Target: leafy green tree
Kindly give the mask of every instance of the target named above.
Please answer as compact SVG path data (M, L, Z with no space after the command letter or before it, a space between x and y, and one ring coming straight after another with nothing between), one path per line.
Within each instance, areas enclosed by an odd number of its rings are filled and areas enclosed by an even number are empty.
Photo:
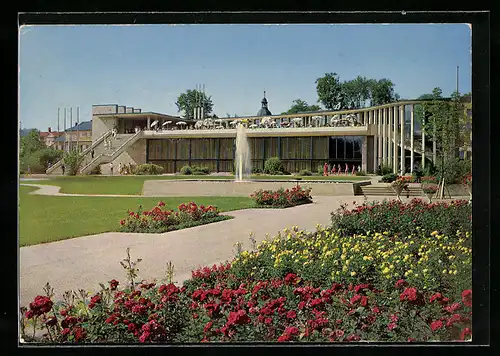
M83 162L84 158L76 149L74 149L67 152L64 156L64 161L63 162L65 166L67 175L73 176L77 174L80 167Z
M27 156L33 153L46 147L45 143L41 140L39 130L33 129L25 136L21 137L20 144L20 156Z
M327 73L322 77L318 78L315 82L318 96L318 102L322 103L325 108L329 110L338 109L344 109L346 105L342 88L342 84L337 73Z
M460 132L461 128L460 124L464 114L464 107L460 100L461 98L459 93L453 93L450 101L443 100L441 88L434 88L432 95L432 101L423 104L423 109L426 115L423 125L423 129L427 137L431 140L435 140L438 158L439 161L438 166L439 177L445 178L445 183L455 183L451 181L456 179L455 175L447 173L451 171L455 171L455 165L458 149L461 145L460 138Z
M204 109L204 115L208 115L212 113L213 108L213 104L211 98L201 91L197 90L192 90L188 89L185 93L180 94L180 95L175 103L177 107L179 112L183 111L185 118L192 119L194 116L194 109L197 105L197 103L201 103Z
M394 85L391 80L383 78L377 81L373 80L370 81L371 99L371 106L381 105L399 100L399 95L395 93L394 89Z
M361 108L365 106L365 102L371 98L371 88L374 81L370 80L365 77L359 76L353 80L349 81L345 81L342 85L345 101L348 109L354 109Z
M309 105L306 101L299 99L297 99L293 101L294 104L292 105L288 111L282 113L282 115L289 114L295 114L303 112L318 111L322 109L317 105Z

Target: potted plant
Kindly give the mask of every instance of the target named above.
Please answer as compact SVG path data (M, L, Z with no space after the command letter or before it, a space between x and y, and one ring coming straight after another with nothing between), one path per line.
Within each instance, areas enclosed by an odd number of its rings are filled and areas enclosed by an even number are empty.
M438 185L433 183L429 183L431 184L426 184L422 186L422 189L429 199L429 203L433 202L432 201L432 198L436 193L438 190Z
M400 197L401 192L404 190L408 190L408 181L407 177L399 176L398 176L396 180L393 182L391 184L392 189L394 190L397 196L398 200L401 200Z
M431 176L423 176L425 177L421 177L421 187L422 191L426 194L429 199L429 202L431 202L432 198L436 193L438 191L439 187L436 183L437 181L435 177Z

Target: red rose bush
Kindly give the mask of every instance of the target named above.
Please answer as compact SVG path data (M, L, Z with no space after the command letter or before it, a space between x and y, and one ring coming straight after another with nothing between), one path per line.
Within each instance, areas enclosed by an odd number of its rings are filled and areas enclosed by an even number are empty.
M262 207L268 207L283 208L290 207L298 205L310 203L312 202L312 198L310 194L311 190L309 187L305 189L298 185L290 189L286 189L282 188L276 191L264 190L258 190L249 196L256 202L257 206Z
M185 203L179 205L176 211L172 209L166 209L164 202L159 202L153 209L143 211L141 205L137 212L129 211L127 217L120 221L120 231L129 232L165 232L209 223L223 220L231 218L231 216L221 215L216 207L211 205L207 206L202 205L198 205L193 202Z

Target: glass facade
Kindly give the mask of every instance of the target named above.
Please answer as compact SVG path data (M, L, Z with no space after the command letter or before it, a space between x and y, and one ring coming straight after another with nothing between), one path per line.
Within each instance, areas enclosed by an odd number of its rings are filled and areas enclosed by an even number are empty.
M280 157L286 171L294 173L304 169L316 171L318 166L327 163L361 165L363 136L322 136L314 137L303 136L299 137L264 137L248 138L253 168L263 169L265 161L271 157ZM147 161L164 167L166 173L178 172L183 165L199 165L209 167L212 172L232 172L234 164L234 148L235 143L233 138L189 138L184 139L147 139Z

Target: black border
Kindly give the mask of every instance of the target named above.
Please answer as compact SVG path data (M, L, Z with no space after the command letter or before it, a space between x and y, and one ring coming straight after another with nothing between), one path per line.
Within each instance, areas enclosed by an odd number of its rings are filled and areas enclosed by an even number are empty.
M392 13L279 13L177 13L173 14L143 13L124 13L44 14L23 13L19 15L18 24L135 24L160 23L340 23L473 23L473 29L473 108L475 119L473 126L473 140L476 144L473 151L474 195L473 213L474 217L474 251L473 255L474 315L473 322L474 336L473 345L489 344L490 314L489 280L490 252L490 179L489 175L490 151L489 128L490 106L489 98L490 84L490 43L489 24L490 16L487 12L465 13L431 13L427 12L419 13L396 11ZM17 296L8 304L12 307L6 310L6 304L2 303L1 320L2 339L17 340ZM2 176L5 186L18 183L17 171L13 169ZM11 272L7 273L8 280L4 284L13 297L14 285L18 284L12 267ZM4 44L4 53L19 53L15 43ZM17 189L3 189L8 194L7 203L17 198ZM10 156L12 167L17 167L17 139L13 146L15 155ZM18 247L15 239L11 238L5 243L10 243L13 248L9 255L16 256ZM5 206L3 211L13 215L10 221L17 221L17 215L11 207ZM17 90L11 94L10 108L14 109ZM10 132L10 137L17 137L11 133L18 130L14 120L8 120L15 127L5 132ZM64 11L66 3L58 5L58 11ZM108 6L98 5L93 10L103 10ZM17 83L17 72L10 77ZM8 324L14 329L5 333ZM71 352L78 351L77 348L71 347ZM22 347L32 352L33 348ZM402 347L411 345L397 344ZM442 344L430 345L424 346L437 346ZM339 352L338 346L334 352ZM55 349L49 349L51 354ZM215 352L222 351L222 347ZM148 352L154 349L149 347Z

